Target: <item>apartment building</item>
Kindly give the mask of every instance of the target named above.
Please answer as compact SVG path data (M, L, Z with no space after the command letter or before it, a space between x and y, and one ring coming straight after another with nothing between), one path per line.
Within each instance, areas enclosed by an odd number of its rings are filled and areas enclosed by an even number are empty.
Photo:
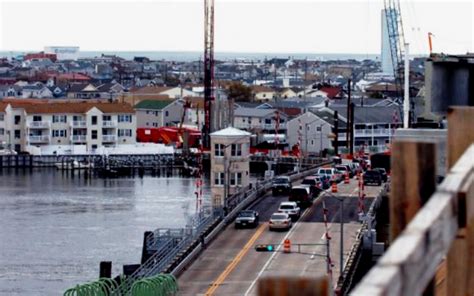
M272 141L275 137L276 132L281 143L286 142L285 133L286 135L288 117L285 113L281 112L276 109L263 109L240 107L234 110L234 127L250 132L257 135L256 142L251 144L256 144L265 141ZM277 126L277 120L279 123Z
M36 102L7 102L3 113L3 139L0 138L1 143L17 151L29 151L31 146L40 148L49 145L85 145L89 153L102 146L111 147L122 144L134 144L136 140L136 119L134 110L130 105L122 103L67 102L57 102L40 101Z

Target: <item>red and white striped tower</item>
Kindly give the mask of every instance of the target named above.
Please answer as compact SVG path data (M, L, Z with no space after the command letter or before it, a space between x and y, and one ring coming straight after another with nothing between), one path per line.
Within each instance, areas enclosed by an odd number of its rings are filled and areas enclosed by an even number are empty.
M399 115L397 111L398 110L394 110L392 116L392 124L391 135L390 142L392 141L395 131L398 127L399 123Z
M275 144L275 148L278 149L279 141L279 137L280 121L280 115L278 110L276 110L275 113L275 141L274 139Z
M302 158L302 123L300 117L298 120L298 150L299 154L298 157Z
M328 222L328 210L326 207L324 199L322 203L323 205L323 217L325 228L325 237L328 242L328 246L329 246L329 242L331 239L331 237L329 233ZM330 280L332 281L332 261L330 256L330 252L328 249L327 256L327 272Z

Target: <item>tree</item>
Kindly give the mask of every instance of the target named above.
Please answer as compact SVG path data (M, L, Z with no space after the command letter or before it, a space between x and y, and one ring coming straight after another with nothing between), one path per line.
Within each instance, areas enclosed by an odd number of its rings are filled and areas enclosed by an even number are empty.
M229 85L228 90L228 97L229 99L233 99L235 101L243 101L248 102L252 101L252 89L249 87L244 85L240 82L233 82Z

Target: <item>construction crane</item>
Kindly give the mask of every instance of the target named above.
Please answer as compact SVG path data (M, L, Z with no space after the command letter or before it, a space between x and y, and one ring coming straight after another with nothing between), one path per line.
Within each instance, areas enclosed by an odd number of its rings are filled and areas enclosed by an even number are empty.
M402 19L401 17L400 2L399 0L384 0L384 5L385 17L387 24L388 33L389 37L390 51L396 88L397 90L397 95L396 99L398 103L401 103L403 99L402 93L403 77L403 68L404 48L405 42Z
M205 19L204 26L205 32L204 36L205 40L204 45L204 110L205 116L202 134L203 148L208 150L210 147L210 140L211 126L212 104L214 100L214 0L204 0L205 4Z

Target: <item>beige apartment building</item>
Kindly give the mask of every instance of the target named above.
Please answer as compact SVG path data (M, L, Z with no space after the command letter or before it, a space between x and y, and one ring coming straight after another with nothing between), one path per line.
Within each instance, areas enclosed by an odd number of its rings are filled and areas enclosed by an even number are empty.
M136 119L135 112L130 105L123 103L73 102L55 102L38 100L38 102L9 102L0 104L0 144L4 147L9 147L17 151L29 151L29 147L38 147L50 145L86 145L87 152L92 152L101 146L112 147L122 144L134 144L136 140Z

